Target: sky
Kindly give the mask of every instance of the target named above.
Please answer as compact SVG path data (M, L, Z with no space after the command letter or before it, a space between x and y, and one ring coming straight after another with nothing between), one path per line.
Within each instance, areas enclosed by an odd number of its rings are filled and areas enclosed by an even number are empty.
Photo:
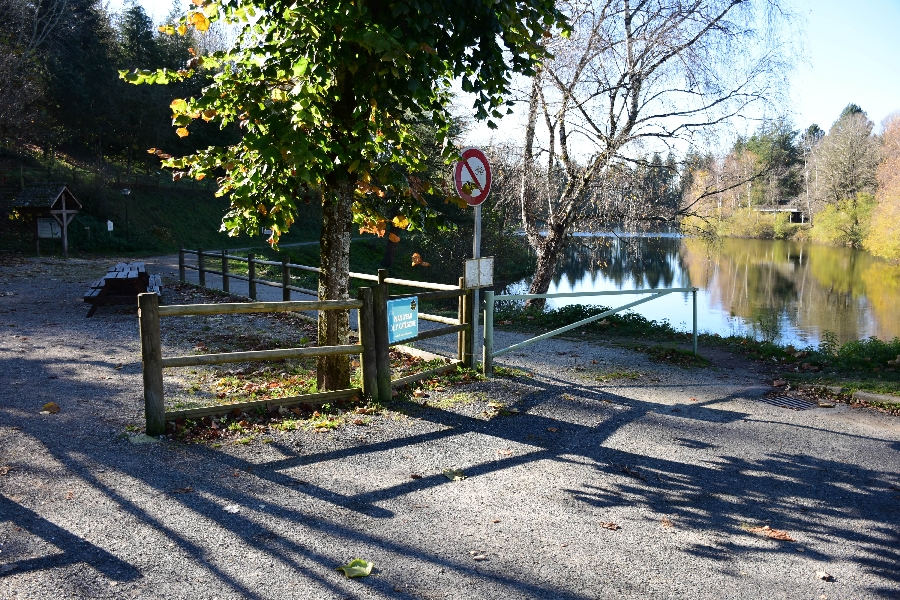
M791 102L786 108L798 130L814 123L827 130L847 104L852 102L862 107L876 124L876 131L884 118L900 109L900 0L793 0L794 11L800 16L799 24L804 40L805 56L797 56L798 64L790 80ZM172 8L172 0L139 0L153 20L160 23ZM511 116L501 126L501 134L505 136L520 128L521 117ZM470 134L474 141L486 141L494 134L485 127L476 127ZM111 0L110 10L121 10L122 0Z

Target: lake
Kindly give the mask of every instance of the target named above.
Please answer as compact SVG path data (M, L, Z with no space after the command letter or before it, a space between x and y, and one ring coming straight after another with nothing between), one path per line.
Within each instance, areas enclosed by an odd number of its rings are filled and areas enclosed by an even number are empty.
M862 251L799 242L725 238L712 245L698 239L664 234L634 237L582 236L569 249L548 292L565 292L698 287L698 330L722 335L743 334L802 347L819 344L825 331L834 332L841 343L873 336L887 340L900 335L900 275L895 267ZM691 330L691 294L672 294L636 307L632 310L652 320L667 320L679 330ZM565 298L547 301L550 307L581 303L614 306L629 302L632 297L617 296L594 298ZM525 280L507 288L507 293L525 293L530 282Z

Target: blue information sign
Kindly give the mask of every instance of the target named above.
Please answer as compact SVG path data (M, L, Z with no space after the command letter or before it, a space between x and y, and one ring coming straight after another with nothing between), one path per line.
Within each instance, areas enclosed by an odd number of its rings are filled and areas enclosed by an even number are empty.
M388 335L390 344L417 337L418 335L418 297L409 297L391 300L387 302Z

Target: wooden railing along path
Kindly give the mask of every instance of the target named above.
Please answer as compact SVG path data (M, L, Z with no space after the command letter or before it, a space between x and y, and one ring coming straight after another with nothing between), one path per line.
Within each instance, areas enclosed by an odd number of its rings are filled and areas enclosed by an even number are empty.
M231 256L224 252L212 253L182 249L179 253L180 279L185 281L185 269L194 268L199 271L201 287L205 285L205 272L223 275L223 290L229 291L228 277L233 277L250 282L251 299L255 299L255 284L271 285L285 289L284 301L160 306L157 294L142 294L138 297L146 424L147 435L162 435L165 431L165 422L183 418L195 418L228 413L235 409L244 411L263 406L269 407L317 404L360 396L385 403L391 398L391 389L435 376L461 365L476 367L472 326L474 315L473 291L465 288L462 277L457 286L391 278L381 269L376 276L351 272L351 277L377 282L374 286L358 288L356 300L290 301L290 290L313 295L317 292L290 285L290 269L318 272L318 268L288 263ZM163 382L163 369L167 368L221 364L251 361L269 361L309 357L359 354L362 373L362 387L241 403L216 405L184 410L166 411ZM162 357L161 317L358 309L359 344ZM418 336L402 341L407 344L444 335L457 334L457 358L437 368L392 380L390 361L390 345L388 333L387 300L408 297L413 294L389 295L389 284L431 290L415 294L419 301L458 298L457 319L419 312L419 319L440 323L448 326L420 332ZM282 282L273 282L255 278L255 265L282 265ZM248 265L248 276L233 274L228 271L229 260L245 261ZM207 270L204 259L210 255L222 260L222 271ZM196 267L185 264L184 254L195 253L199 261Z

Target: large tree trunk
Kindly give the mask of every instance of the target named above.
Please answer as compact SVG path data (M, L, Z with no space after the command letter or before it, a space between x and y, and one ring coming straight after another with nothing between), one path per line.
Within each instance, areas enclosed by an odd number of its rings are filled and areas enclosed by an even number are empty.
M353 184L349 181L337 185L323 200L323 221L320 240L320 273L318 291L318 300L349 300L349 260L352 213ZM318 387L320 391L350 388L350 362L347 355L340 356L318 357L316 365ZM318 312L318 342L320 346L343 345L349 344L350 325L349 311L337 311L331 310Z
M544 238L537 253L537 265L534 277L528 293L533 294L545 294L548 290L558 264L560 255L566 244L565 227L557 225L551 227ZM534 299L527 302L525 306L541 309L545 306L546 299Z

